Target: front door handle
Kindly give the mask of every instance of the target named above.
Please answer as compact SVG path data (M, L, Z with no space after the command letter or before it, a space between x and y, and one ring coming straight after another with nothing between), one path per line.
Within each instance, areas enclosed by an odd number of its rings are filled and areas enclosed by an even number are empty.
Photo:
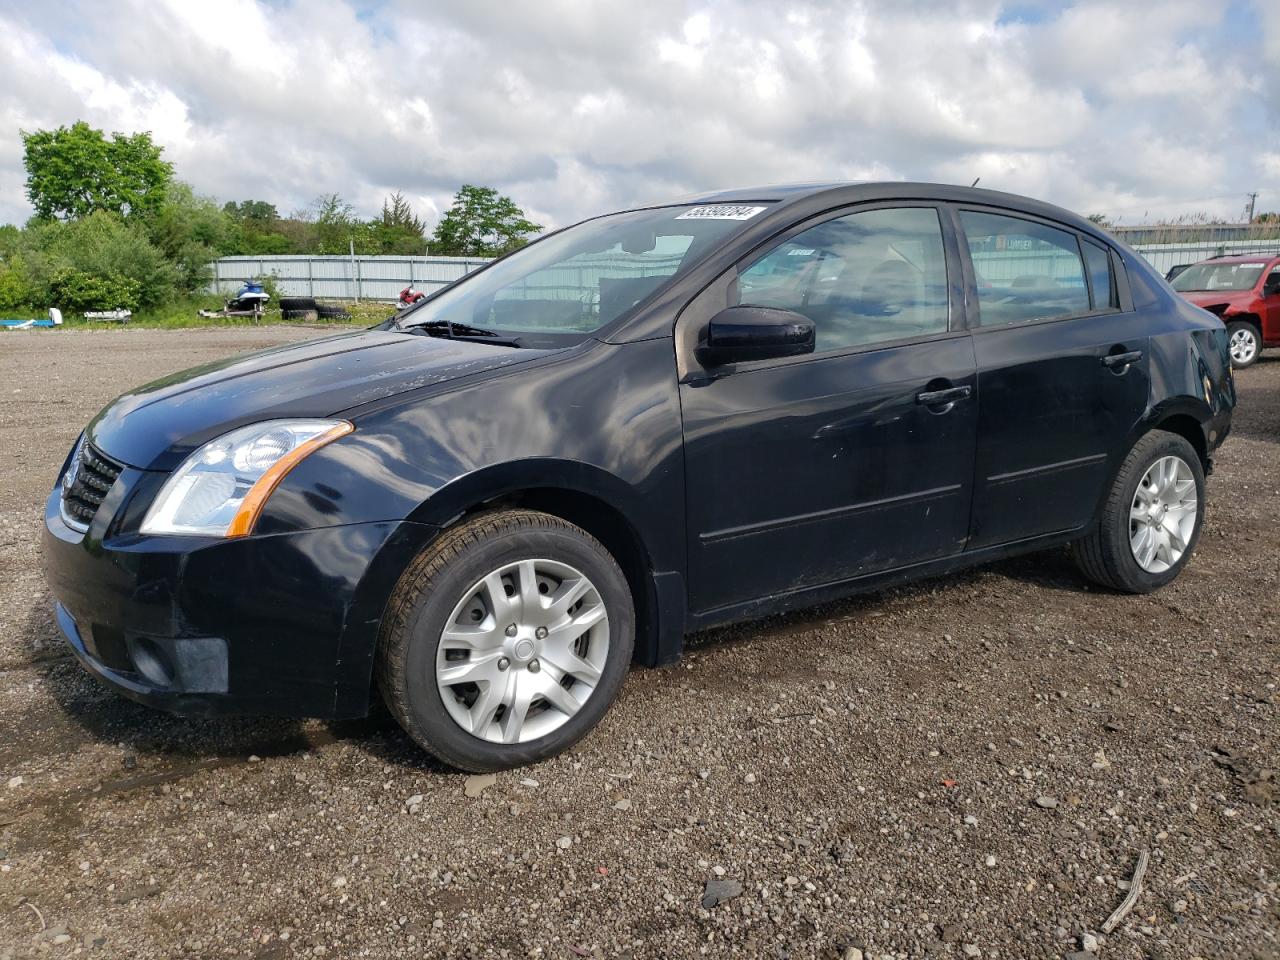
M928 406L947 405L969 397L972 391L971 387L966 385L924 392L917 394L916 402Z
M1142 359L1143 353L1139 350L1110 354L1101 358L1101 363L1105 366L1112 369L1119 367L1125 367Z

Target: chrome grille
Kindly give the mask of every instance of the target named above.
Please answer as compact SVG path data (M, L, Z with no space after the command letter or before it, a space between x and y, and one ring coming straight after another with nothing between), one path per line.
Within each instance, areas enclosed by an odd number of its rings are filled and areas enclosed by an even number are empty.
M70 526L82 532L86 530L123 468L108 458L83 436L78 443L62 482L61 502L63 518Z

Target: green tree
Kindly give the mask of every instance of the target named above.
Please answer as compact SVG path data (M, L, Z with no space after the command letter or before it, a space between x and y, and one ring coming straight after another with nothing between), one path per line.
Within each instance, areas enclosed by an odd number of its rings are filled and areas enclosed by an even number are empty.
M531 236L541 230L542 226L529 220L519 206L509 197L501 195L493 188L463 185L454 198L453 204L441 219L431 239L430 253L438 255L493 257L501 255L526 244Z
M18 227L10 224L0 225L0 261L6 260L21 248L23 233Z
M223 212L230 218L230 233L224 254L261 255L275 255L302 252L285 232L287 221L280 216L275 205L267 201L255 200L246 200L238 203L230 201L223 205Z
M410 203L398 190L385 200L381 215L370 223L378 254L421 255L426 252L425 226L422 220L415 215Z
M1088 221L1104 229L1109 229L1112 225L1107 215L1100 213L1094 213L1087 216Z
M238 204L234 201L230 201L223 205L223 210L228 216L241 221L248 221L267 226L279 219L279 215L274 204L265 201L251 200L245 200Z
M318 196L303 218L313 228L312 239L302 246L302 251L324 255L337 255L349 253L352 243L356 254L374 254L378 252L372 225L357 219L352 206L335 193Z
M204 288L211 278L209 264L219 256L232 253L238 244L235 223L213 200L196 196L191 186L176 181L167 192L163 204L144 221L150 238L168 260L177 267L180 276L179 284L183 292L194 293Z
M162 204L173 175L172 165L161 159L162 148L154 144L149 133L143 132L128 136L114 132L109 141L102 131L91 127L82 120L69 127L22 133L27 195L39 219L77 219L99 210L126 216L156 210Z

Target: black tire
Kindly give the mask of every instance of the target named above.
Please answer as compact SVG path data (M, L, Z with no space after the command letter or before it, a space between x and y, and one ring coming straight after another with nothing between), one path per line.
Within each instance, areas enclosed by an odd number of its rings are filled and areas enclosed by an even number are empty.
M350 312L344 307L335 305L319 304L315 307L318 318L323 319L350 319Z
M1227 324L1228 341L1232 344L1231 357L1232 366L1237 369L1242 369L1253 365L1259 357L1262 347L1262 339L1259 327L1250 321L1236 320ZM1238 359L1236 345L1241 342L1251 343L1252 349L1250 353Z
M280 317L284 320L314 321L318 319L317 313L313 310L295 309L283 309Z
M1191 557L1200 536L1205 512L1205 478L1200 458L1193 446L1182 436L1157 429L1141 437L1134 445L1120 467L1109 491L1099 520L1086 536L1072 544L1072 555L1086 577L1099 585L1122 592L1142 594L1158 589L1176 578ZM1158 459L1174 455L1187 463L1195 482L1197 509L1195 523L1186 547L1178 561L1162 572L1151 573L1139 564L1130 545L1130 511L1140 482L1147 471Z
M279 300L278 305L282 311L315 311L317 308L317 303L314 297L284 297Z
M449 530L420 554L403 574L388 603L381 626L376 668L379 690L391 713L415 742L438 759L458 769L475 772L495 771L537 762L568 749L595 727L616 698L630 665L634 644L634 606L628 582L614 559L600 543L583 530L553 515L515 508L481 514ZM436 681L436 661L441 635L453 610L477 582L505 564L534 557L566 563L581 571L598 589L609 619L609 649L598 684L577 712L544 737L524 742L501 745L473 735L456 722L446 708Z

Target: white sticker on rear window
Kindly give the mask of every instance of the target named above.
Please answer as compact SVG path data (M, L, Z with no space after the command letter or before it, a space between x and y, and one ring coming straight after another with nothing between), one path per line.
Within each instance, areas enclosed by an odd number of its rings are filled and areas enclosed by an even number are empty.
M747 220L766 209L762 206L730 205L694 206L674 219Z

